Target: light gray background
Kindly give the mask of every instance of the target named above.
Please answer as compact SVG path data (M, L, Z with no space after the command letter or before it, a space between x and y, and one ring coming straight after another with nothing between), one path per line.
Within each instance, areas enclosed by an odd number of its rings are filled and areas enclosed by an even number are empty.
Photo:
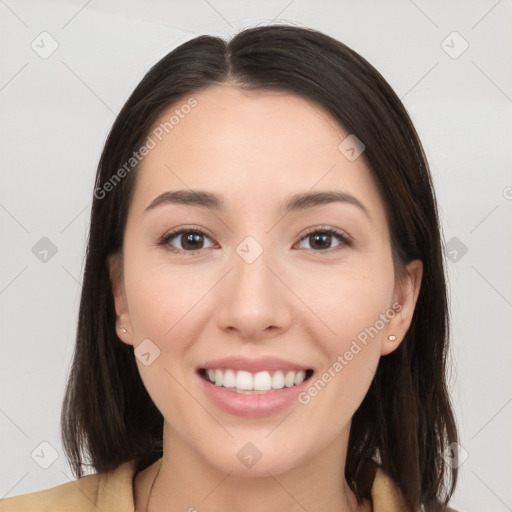
M512 270L510 265L512 192L511 153L512 84L511 35L512 5L510 1L305 1L301 0L228 2L220 0L168 1L0 1L0 45L1 163L0 220L1 229L0 320L0 499L57 485L74 479L65 461L60 440L59 417L65 382L73 350L82 269L95 170L102 146L117 112L149 67L176 46L200 34L231 36L244 27L276 21L290 22L315 28L343 41L370 61L393 86L413 118L429 158L437 192L447 248L453 335L453 376L451 387L463 445L469 457L460 465L460 481L452 505L466 512L512 510L511 433L512 414L511 357ZM57 253L44 263L33 254L32 247L45 236L57 247ZM51 41L42 32L47 31L58 44L57 50L44 60L30 45L49 50ZM47 470L35 463L51 462L52 449L41 442L50 443L57 458ZM455 59L466 40L469 48Z

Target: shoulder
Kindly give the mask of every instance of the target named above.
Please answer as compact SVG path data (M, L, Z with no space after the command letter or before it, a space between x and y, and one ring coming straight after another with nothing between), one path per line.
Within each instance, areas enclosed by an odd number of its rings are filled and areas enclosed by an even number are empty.
M97 496L98 486L101 475L96 474L83 477L78 480L62 484L48 489L3 499L0 502L0 512L30 511L55 511L67 509L70 510L87 510L91 503L95 503Z
M51 488L0 500L0 512L62 512L66 511L81 512L91 511L100 509L104 512L111 510L126 511L133 511L133 491L132 482L135 468L132 460L119 466L113 471L106 473L97 473L85 476L77 480L68 482Z
M408 512L408 508L401 492L399 488L389 475L383 471L379 466L376 470L371 492L373 507L374 512L385 511ZM448 507L445 512L462 512L452 508Z

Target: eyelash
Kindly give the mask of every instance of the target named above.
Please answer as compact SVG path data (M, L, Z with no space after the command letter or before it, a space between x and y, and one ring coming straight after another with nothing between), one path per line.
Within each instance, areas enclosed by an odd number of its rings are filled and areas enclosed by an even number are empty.
M320 250L308 249L316 254L323 255L330 253L336 252L344 248L344 246L352 247L352 240L348 235L343 232L333 228L328 228L316 227L307 232L300 238L299 243L315 234L325 234L333 236L339 239L340 244L333 248ZM178 235L185 234L195 234L211 238L205 231L192 227L189 228L179 228L162 236L157 243L158 246L167 246L174 254L181 254L185 253L191 255L196 254L204 249L186 250L177 249L169 245L169 242Z

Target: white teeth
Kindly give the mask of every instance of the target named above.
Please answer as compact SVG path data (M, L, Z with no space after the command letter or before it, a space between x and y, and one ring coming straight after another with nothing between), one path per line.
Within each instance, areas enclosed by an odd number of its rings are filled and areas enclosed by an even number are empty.
M291 371L289 371L286 375L284 381L286 387L291 387L294 385L295 377L295 372Z
M235 388L242 390L253 390L253 377L251 373L246 371L238 371L236 375L236 383Z
M206 373L208 380L216 385L232 389L234 388L238 391L263 391L278 390L285 387L289 388L295 385L299 385L305 380L306 372L302 370L298 371L289 371L284 374L281 370L277 371L272 375L267 371L263 371L253 374L246 371L235 371L231 369L224 370L218 369L208 369Z
M273 376L271 385L273 389L282 389L284 386L285 382L283 373L281 371L277 371Z
M263 391L270 390L272 386L272 381L269 372L265 371L255 373L253 380L253 389L256 390Z
M299 385L301 383L305 380L306 372L304 371L301 371L297 372L294 379L294 383L295 385Z
M223 381L223 386L226 387L235 387L236 385L236 375L234 371L232 370L227 370L224 372Z

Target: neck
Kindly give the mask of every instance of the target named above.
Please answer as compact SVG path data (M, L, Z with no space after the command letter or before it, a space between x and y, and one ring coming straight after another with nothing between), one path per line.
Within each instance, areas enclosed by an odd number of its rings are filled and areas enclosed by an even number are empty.
M146 512L146 503L150 512L158 511L169 512L212 512L218 510L229 510L233 512L267 512L271 511L302 512L306 510L322 510L328 512L358 512L372 510L366 501L363 507L358 507L355 497L345 480L344 471L349 425L344 435L325 447L322 452L292 468L267 471L256 477L235 475L232 471L223 471L205 460L165 424L164 429L164 453L161 465L156 464L151 473L143 472L137 475L135 492L136 496L135 507L136 512Z

